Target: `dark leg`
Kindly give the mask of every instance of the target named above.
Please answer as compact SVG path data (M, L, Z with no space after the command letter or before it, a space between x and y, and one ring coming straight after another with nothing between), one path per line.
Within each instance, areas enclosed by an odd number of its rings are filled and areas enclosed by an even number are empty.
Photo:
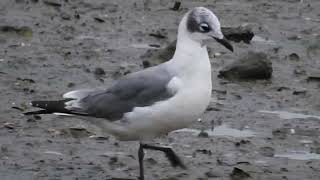
M144 155L143 146L140 142L140 144L138 152L139 163L140 173L140 180L144 180L144 170L143 163Z
M163 147L153 146L146 144L140 144L140 148L142 147L142 149L147 149L160 151L164 152L166 156L170 162L173 167L179 166L180 167L184 169L186 169L186 167L180 159L172 149L168 147ZM140 168L140 174L141 172L141 166ZM138 150L140 151L140 149Z

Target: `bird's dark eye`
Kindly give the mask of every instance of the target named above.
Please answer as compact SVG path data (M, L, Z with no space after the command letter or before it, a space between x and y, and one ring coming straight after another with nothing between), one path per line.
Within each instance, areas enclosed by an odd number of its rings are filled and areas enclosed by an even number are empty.
M203 32L209 32L211 30L209 25L206 23L201 23L199 27L200 31Z

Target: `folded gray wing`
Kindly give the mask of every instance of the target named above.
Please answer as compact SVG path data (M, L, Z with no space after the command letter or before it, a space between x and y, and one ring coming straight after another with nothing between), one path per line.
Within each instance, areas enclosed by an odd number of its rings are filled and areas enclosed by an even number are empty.
M89 92L83 97L81 99L77 99L75 104L68 107L75 112L84 113L90 116L101 118L105 118L110 120L114 120L121 119L125 113L132 111L134 107L143 107L151 105L159 101L166 100L174 95L172 90L168 89L167 85L173 77L166 69L156 68L151 68L135 73L131 74L117 81L113 86L106 90L100 90Z

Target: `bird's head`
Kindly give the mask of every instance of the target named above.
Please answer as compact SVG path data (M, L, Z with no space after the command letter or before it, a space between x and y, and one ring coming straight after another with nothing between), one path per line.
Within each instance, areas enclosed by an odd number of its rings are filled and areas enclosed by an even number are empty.
M214 13L208 9L203 7L196 7L189 11L185 16L183 22L183 26L186 32L185 32L190 38L191 39L198 42L202 44L204 41L214 39L225 47L231 51L233 51L233 47L232 46L224 37L224 36L221 31L221 27L220 23L218 19Z

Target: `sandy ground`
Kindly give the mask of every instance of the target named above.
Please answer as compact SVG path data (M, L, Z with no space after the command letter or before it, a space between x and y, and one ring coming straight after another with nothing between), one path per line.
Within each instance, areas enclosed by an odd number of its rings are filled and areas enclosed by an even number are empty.
M219 16L223 26L233 26L246 25L251 26L256 35L251 44L233 43L236 52L231 53L217 44L212 45L215 52L223 55L212 59L213 83L213 94L210 106L203 116L202 121L185 130L171 133L167 137L155 140L158 144L172 146L188 166L188 170L173 169L161 153L147 151L145 163L147 179L179 179L184 180L207 179L248 179L275 180L282 179L295 180L320 179L320 82L318 76L320 64L320 0L263 0L257 1L249 0L183 1L180 11L170 10L174 3L172 0L118 1L81 0L0 0L0 95L1 99L0 116L0 180L69 179L136 179L138 174L137 142L119 142L112 137L94 138L97 133L94 128L82 123L78 119L48 115L32 117L21 116L21 111L10 107L18 107L29 111L28 102L33 99L54 99L60 97L63 92L79 88L107 86L113 81L124 74L142 69L142 57L152 44L157 46L164 47L175 39L177 27L180 19L188 9L197 6L205 6L213 10ZM217 78L217 74L220 69L250 50L267 53L273 64L273 72L272 79L246 82L231 81ZM155 38L149 33L159 33L166 35L164 39ZM209 137L198 137L200 130L207 130ZM214 120L215 130L211 132L212 120Z

